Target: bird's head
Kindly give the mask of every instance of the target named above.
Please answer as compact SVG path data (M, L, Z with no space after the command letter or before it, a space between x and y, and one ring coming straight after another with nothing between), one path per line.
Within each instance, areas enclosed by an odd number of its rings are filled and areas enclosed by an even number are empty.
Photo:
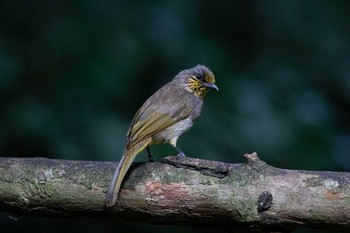
M211 71L210 69L203 65L198 65L194 67L183 71L178 74L177 77L181 77L184 81L184 85L185 89L191 93L195 94L197 97L202 98L206 95L207 92L211 89L218 91L219 90L217 86L215 84L215 80L214 75Z

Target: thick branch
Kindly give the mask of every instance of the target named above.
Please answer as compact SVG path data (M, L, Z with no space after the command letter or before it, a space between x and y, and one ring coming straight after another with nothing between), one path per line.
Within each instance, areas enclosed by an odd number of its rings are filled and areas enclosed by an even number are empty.
M302 171L285 170L272 167L261 161L255 153L247 155L248 164L229 164L190 158L167 157L161 162L137 164L132 167L125 180L117 204L114 208L106 209L104 205L105 192L117 164L110 162L102 162L55 160L40 158L21 159L17 158L0 158L0 210L17 214L30 214L61 216L114 216L118 218L181 225L220 227L240 228L284 230L300 227L312 227L334 229L346 231L350 230L350 173L334 172Z

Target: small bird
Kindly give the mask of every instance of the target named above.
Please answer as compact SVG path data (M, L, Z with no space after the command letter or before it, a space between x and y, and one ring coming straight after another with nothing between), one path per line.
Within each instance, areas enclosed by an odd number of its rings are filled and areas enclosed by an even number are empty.
M134 117L127 133L125 149L122 158L117 167L106 196L106 206L109 207L115 205L122 182L129 168L137 155L146 148L148 152L149 160L153 160L149 150L149 145L154 145L168 143L174 147L178 152L180 156L185 156L184 152L177 146L177 141L180 136L191 127L195 119L200 115L203 104L203 99L207 92L211 89L218 91L219 90L215 83L214 75L205 65L198 65L192 68L184 70L175 76L173 80L163 86L147 100L137 112Z

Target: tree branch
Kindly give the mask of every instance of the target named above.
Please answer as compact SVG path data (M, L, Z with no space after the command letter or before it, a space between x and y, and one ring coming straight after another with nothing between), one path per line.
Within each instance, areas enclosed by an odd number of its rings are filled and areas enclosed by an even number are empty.
M75 161L38 158L0 158L0 210L16 214L54 216L110 216L131 220L141 220L161 224L220 227L270 230L287 231L300 227L310 227L350 231L350 173L288 170L275 168L258 159L257 155L254 153L245 155L248 160L248 164L230 164L191 158L167 157L161 162L134 164L127 176L115 207L107 209L104 206L105 193L117 164L109 162Z

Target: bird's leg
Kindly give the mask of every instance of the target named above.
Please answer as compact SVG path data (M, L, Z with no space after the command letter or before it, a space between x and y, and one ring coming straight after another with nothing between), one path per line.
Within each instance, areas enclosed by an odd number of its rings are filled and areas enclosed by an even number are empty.
M155 161L152 156L150 151L149 146L147 146L148 160L150 162L155 162Z
M177 146L174 146L175 148L178 152L179 153L178 156L182 157L186 157L185 153Z

